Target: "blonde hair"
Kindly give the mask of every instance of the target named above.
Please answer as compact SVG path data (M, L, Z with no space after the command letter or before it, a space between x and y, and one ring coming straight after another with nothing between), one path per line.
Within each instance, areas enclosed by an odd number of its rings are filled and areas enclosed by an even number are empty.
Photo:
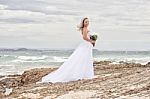
M84 17L81 21L79 25L77 27L79 31L82 31L84 27L84 22L87 18L88 20L88 17Z

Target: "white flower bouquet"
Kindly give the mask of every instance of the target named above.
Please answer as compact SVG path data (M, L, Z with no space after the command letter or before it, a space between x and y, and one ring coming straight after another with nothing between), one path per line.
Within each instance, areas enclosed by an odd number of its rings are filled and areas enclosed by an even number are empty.
M93 32L95 33L93 33L90 35L90 39L94 40L95 41L96 41L98 37L97 33ZM93 43L93 46L95 46L95 43Z

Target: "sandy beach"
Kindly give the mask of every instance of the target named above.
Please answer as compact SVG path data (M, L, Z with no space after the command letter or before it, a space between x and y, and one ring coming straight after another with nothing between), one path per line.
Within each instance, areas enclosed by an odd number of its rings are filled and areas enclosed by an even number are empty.
M43 76L57 69L58 68L39 68L33 69L26 71L21 75L14 75L0 76L0 95L1 99L134 99L132 98L149 99L150 97L150 62L149 62L145 65L138 64L134 63L130 63L120 62L120 64L113 64L109 61L95 61L94 64L94 68L95 78L87 80L83 79L83 80L74 81L63 83L54 83L56 84L48 83L36 84L36 82L40 80L42 76Z

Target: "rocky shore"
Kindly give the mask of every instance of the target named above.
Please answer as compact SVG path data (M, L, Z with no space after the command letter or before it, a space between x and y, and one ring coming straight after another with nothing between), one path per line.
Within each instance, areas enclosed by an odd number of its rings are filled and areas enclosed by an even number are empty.
M57 69L58 68L39 68L33 69L26 71L21 75L12 75L0 76L0 99L111 99L122 99L135 98L146 99L150 99L150 62L149 62L145 65L143 65L135 63L131 63L121 62L118 64L112 64L112 62L108 61L102 61L96 62L95 60L94 64L94 68L95 78L87 80L82 80L74 81L63 83L54 83L56 84L48 83L36 84L36 82L40 80L43 76Z

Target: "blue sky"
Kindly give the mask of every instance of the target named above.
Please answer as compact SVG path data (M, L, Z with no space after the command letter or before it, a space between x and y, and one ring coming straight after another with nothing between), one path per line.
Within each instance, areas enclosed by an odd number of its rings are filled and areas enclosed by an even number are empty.
M76 27L79 23L81 19L85 16L89 17L90 21L90 30L97 32L99 35L95 48L101 50L150 50L150 5L150 0L71 0L53 0L55 1L49 0L0 0L0 48L18 48L22 47L29 48L72 48L76 48L82 41L81 33L78 31Z

